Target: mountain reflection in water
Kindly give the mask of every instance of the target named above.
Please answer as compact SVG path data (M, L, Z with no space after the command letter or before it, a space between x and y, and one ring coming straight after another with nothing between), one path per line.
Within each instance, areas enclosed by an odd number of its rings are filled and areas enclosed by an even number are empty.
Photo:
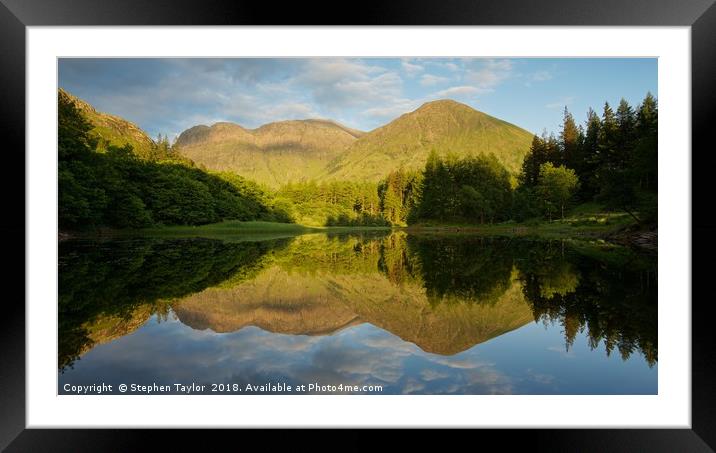
M61 242L59 265L59 365L61 382L93 382L97 379L196 379L245 382L255 379L282 379L291 383L318 379L385 384L388 393L656 393L657 295L656 256L642 256L623 248L574 242L487 238L469 235L419 235L391 232L341 235L317 234L254 242L199 239L135 239ZM579 347L580 366L592 374L582 382L572 377L574 349ZM598 381L606 376L621 376L608 385Z

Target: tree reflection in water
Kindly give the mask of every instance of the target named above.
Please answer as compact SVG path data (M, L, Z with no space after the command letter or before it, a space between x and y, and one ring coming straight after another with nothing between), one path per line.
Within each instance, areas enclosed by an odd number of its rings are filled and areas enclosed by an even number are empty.
M62 371L95 345L129 334L157 313L160 320L172 312L188 326L227 333L251 324L276 333L324 335L361 322L374 324L432 353L451 355L533 321L561 325L567 351L580 331L585 333L593 350L603 343L608 355L617 349L624 360L639 352L651 367L657 362L657 289L656 256L644 256L624 248L583 242L490 238L467 235L426 235L397 232L335 235L321 234L255 242L229 242L205 239L140 239L62 242L60 246L59 273L59 366Z

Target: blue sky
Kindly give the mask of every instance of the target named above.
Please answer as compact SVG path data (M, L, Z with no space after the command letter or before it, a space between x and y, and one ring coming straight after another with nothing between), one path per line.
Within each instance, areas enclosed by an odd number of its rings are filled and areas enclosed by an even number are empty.
M586 59L378 58L199 59L59 59L59 86L94 105L98 110L123 117L137 124L153 137L160 133L174 137L187 128L200 124L210 125L219 121L230 121L252 128L274 121L290 119L323 118L333 119L347 126L367 131L380 126L430 100L449 98L465 103L476 109L510 122L536 133L557 131L566 105L579 123L584 122L589 106L601 113L604 102L616 105L622 97L636 106L649 91L657 96L657 59Z

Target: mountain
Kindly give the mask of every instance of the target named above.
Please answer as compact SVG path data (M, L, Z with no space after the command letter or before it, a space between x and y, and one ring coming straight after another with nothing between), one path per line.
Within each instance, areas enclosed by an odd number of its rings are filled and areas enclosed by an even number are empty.
M222 122L210 126L198 125L182 132L175 143L179 154L211 170L233 172L254 181L276 188L291 181L331 180L378 181L397 168L418 169L423 167L430 152L435 149L442 156L453 154L459 157L493 153L513 175L518 172L533 136L530 132L452 100L440 100L427 103L383 126L366 133L329 120L314 119L281 121L267 124L255 129L248 129L234 123ZM156 147L155 142L135 124L117 116L97 111L94 107L60 88L59 91L70 97L85 117L94 127L91 134L98 138L100 151L110 145L121 146L128 142L139 157L150 158Z
M193 127L181 133L177 140L176 145L182 155L211 170L224 171L232 171L249 179L275 187L288 182L314 179L325 170L329 163L361 136L363 132L348 128L332 121L331 120L293 120L270 123L255 129L246 129L236 124L224 122L214 124L210 127L202 125Z
M312 180L360 180L378 181L397 168L418 169L423 167L431 150L443 155L452 154L463 156L493 153L511 173L517 173L530 146L533 134L514 125L478 111L464 104L449 99L426 103L414 111L403 115L386 125L365 133L325 120L299 120L270 123L253 130L231 123L218 123L211 126L196 126L185 131L178 137L179 152L197 163L214 170L235 172L244 177L275 187L291 181Z
M378 181L397 168L411 169L423 168L432 149L442 156L452 153L458 157L493 153L502 164L513 174L518 173L525 155L529 149L533 134L512 124L478 111L464 104L450 100L441 100L426 103L416 110L405 114L386 125L376 129L363 136L329 165L323 177L327 179L356 179Z
M148 157L152 152L154 145L154 141L140 128L135 124L128 121L120 117L97 111L93 106L60 88L59 91L69 97L80 111L87 121L91 123L94 127L89 133L98 139L98 150L106 149L108 144L122 147L128 142L133 148L135 153L141 157Z

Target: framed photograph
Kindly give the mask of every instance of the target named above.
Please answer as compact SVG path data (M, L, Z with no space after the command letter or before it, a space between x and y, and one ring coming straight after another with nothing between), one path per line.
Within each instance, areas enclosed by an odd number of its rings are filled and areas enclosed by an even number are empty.
M138 428L538 428L543 441L580 451L648 449L710 451L713 446L713 340L703 302L692 305L692 236L711 234L715 225L692 215L692 207L709 188L692 185L692 159L709 169L709 153L691 153L705 137L714 102L714 8L711 1L621 5L551 2L549 8L519 1L414 6L367 6L345 26L289 25L316 21L289 8L278 21L268 8L246 4L207 8L199 15L190 4L136 6L133 2L3 2L0 12L5 99L1 112L15 153L6 194L25 187L24 203L8 198L24 225L5 227L9 237L24 235L24 268L8 282L24 281L25 308L13 307L5 335L6 371L2 376L3 443L10 451L115 448L134 448L143 442ZM7 239L19 256L22 241ZM708 239L696 252L709 253Z

